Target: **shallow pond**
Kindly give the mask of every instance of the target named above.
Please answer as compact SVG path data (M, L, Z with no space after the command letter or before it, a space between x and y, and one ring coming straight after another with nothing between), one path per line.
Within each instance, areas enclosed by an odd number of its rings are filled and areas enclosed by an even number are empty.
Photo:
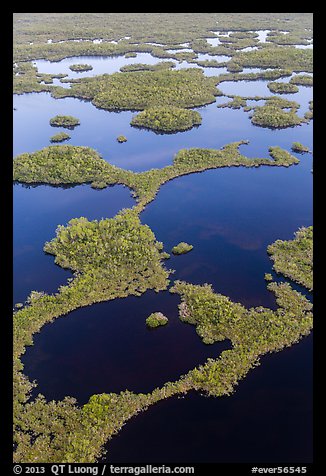
M175 270L170 279L183 279L195 283L211 282L216 292L225 294L249 307L259 305L275 307L273 295L267 291L263 275L272 269L265 247L276 239L291 239L298 227L312 224L312 155L296 155L301 159L300 164L289 168L263 167L255 169L235 168L212 170L179 178L162 186L156 198L140 215L141 221L149 225L168 252L179 240L194 244L194 250L183 256L173 256L164 263ZM156 460L183 461L259 461L311 461L311 357L312 339L309 337L289 350L262 359L262 366L249 374L232 397L218 399L204 398L194 393L183 399L174 398L158 404L129 422L111 444L110 459L117 462ZM180 322L177 316L178 297L166 291L157 294L150 291L141 296L112 301L77 310L44 327L23 358L26 374L38 381L38 389L49 399L72 395L82 404L94 393L124 390L148 391L220 353L227 343L205 346L196 334L194 327ZM202 125L182 133L164 135L129 126L134 112L117 113L96 109L91 103L71 98L56 100L47 93L34 93L14 97L14 154L37 150L50 144L49 137L59 131L49 125L50 118L57 114L67 114L79 117L81 125L69 132L71 140L65 143L93 147L110 163L138 172L171 164L175 153L182 148L197 147L219 148L230 142L247 139L251 142L240 147L241 152L250 157L267 157L269 145L278 145L290 151L292 142L299 141L312 149L312 123L289 129L271 130L253 126L247 114L240 110L223 109L215 107L229 99L220 96L215 103L197 109L202 116ZM118 186L99 191L93 190L87 185L67 189L44 186L29 189L17 184L14 188L15 262L15 300L23 302L32 289L54 292L71 274L54 265L52 256L42 253L43 243L54 236L56 226L74 217L85 216L90 219L114 216L120 209L135 204L128 189ZM220 83L219 88L226 94L251 95L270 95L265 81ZM70 58L64 65L83 62L98 66L102 72L118 71L122 64L145 61L139 58ZM146 328L145 319L152 311L163 311L170 319L168 326L151 331ZM307 110L313 89L301 87L298 94L284 96L303 104L302 113ZM62 63L43 62L43 72L64 72ZM218 74L225 71L221 68L204 68L205 74ZM120 144L115 140L120 133L127 137L127 143ZM153 64L161 60L153 57Z
M150 53L137 53L136 57L125 58L125 56L117 56L113 57L101 56L87 56L66 58L60 61L54 62L46 60L36 60L32 63L37 67L39 72L41 73L60 74L58 73L68 74L68 78L79 78L93 76L103 74L111 74L119 71L121 67L130 64L140 63L149 64L154 64L163 61L159 58L155 58ZM90 71L82 72L75 72L70 70L70 66L74 64L89 64L94 68Z

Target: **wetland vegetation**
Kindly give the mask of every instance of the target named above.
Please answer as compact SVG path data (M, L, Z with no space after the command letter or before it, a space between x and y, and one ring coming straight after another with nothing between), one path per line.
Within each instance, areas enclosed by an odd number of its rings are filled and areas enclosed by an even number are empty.
M184 254L189 252L193 249L193 245L189 244L185 242L180 242L171 249L173 250L171 250L173 254L178 255Z
M72 71L77 72L83 72L92 70L94 68L91 65L87 64L74 64L70 66L69 65L69 69Z
M131 121L131 125L155 130L155 131L172 133L179 131L184 131L192 128L192 127L200 125L202 120L201 116L199 112L187 109L170 106L169 107L162 106L158 107L154 107L148 108L133 117Z
M160 312L156 312L149 315L146 320L146 325L151 328L155 328L166 325L168 322L168 318L163 314Z
M294 72L313 72L313 51L308 49L299 49L292 47L275 47L267 46L259 50L244 52L240 52L233 56L228 64L228 68L235 64L241 67L279 68L283 68L288 69Z
M163 61L153 65L138 63L122 66L120 69L121 72L145 71L157 71L169 69L175 67L175 63L170 61Z
M302 143L298 142L293 142L291 148L294 152L305 153L309 153L310 151L308 147L303 145Z
M286 241L278 240L268 246L267 250L274 263L273 268L277 272L282 274L287 277L311 290L313 289L313 226L305 228L303 227L296 232L293 240Z
M291 77L290 82L291 84L305 86L313 86L313 76L305 75L293 75L295 76Z
M313 119L313 100L312 100L310 101L309 102L309 109L304 115L304 116L306 120L310 120Z
M169 291L180 297L179 319L186 324L194 326L199 337L206 346L228 339L232 347L198 365L174 381L169 381L147 393L126 391L93 395L84 406L68 395L62 401L48 400L41 394L35 395L36 382L31 382L25 374L21 358L37 333L48 323L77 309L98 302L132 296L141 296L146 290L163 291L168 288L172 271L165 268L163 261L169 257L149 226L141 223L139 214L154 197L163 183L181 176L222 167L292 166L299 163L299 159L278 145L269 147L269 158L247 157L238 150L249 141L241 140L217 149L201 147L182 148L174 155L172 165L135 172L110 164L94 149L84 146L54 145L15 156L13 164L13 180L25 184L73 185L89 183L94 188L100 189L121 183L131 190L137 202L133 208L123 209L113 218L90 220L84 217L72 218L65 226L58 225L55 237L44 245L44 251L53 256L57 265L72 272L72 277L53 294L32 290L25 302L15 304L13 320L14 356L14 462L93 463L103 457L105 445L129 419L161 400L195 390L212 397L231 395L248 372L258 366L262 356L291 346L310 333L312 326L312 303L287 282L274 282L272 273L265 273L267 288L275 296L277 308L273 310L262 306L248 308L213 290L211 285L175 281ZM157 13L76 13L14 13L14 93L48 92L55 98L73 97L92 102L96 107L110 111L133 110L142 112L133 117L131 124L161 132L183 131L202 123L201 114L190 109L212 103L223 93L216 86L224 81L246 81L267 80L276 93L295 92L298 86L312 86L312 76L295 74L288 83L273 82L294 72L312 72L312 50L295 48L289 45L307 45L312 38L312 15L295 13L260 14L242 13L185 13L179 14ZM30 61L41 58L56 61L69 57L86 55L135 57L137 52L147 52L158 58L186 61L205 67L227 67L228 74L208 76L199 68L173 70L175 62L163 61L154 65L134 64L123 66L118 73L67 80L72 87L64 88L53 84L54 78L61 79L68 75L40 73ZM292 241L277 240L266 248L276 272L312 291L313 287L312 270L313 226L299 228ZM229 95L230 101L216 107L252 110L251 122L261 127L280 128L297 126L313 118L313 101L302 119L297 114L300 104L280 97L246 97ZM80 120L71 116L55 116L53 126L73 128ZM145 323L150 327L164 325L169 321L161 312L149 315ZM229 56L231 61L199 60L198 53ZM189 252L194 246L181 242L171 250L175 254ZM259 43L257 30L270 30L266 43ZM212 47L204 38L214 38L218 26L220 44ZM298 142L292 142L293 152L308 152L308 148ZM90 65L76 64L69 67L73 71L89 71ZM51 137L51 143L71 138L62 132ZM193 51L168 52L167 49L179 49L186 42ZM250 100L264 100L264 106L247 106ZM244 67L265 69L255 73L242 73ZM117 136L119 143L127 140L125 136ZM257 47L251 51L240 51L248 47Z
M54 135L50 137L50 142L62 142L71 138L72 137L68 134L64 132L60 132L60 133Z
M80 120L72 116L66 115L58 115L50 119L50 125L54 127L62 127L70 129L72 129L75 127L80 124Z
M268 82L267 86L271 92L278 94L283 94L296 93L300 90L299 89L296 85L292 83L274 82Z
M52 95L57 98L68 97L75 97L92 101L96 107L109 110L142 110L149 107L166 106L184 107L189 108L211 103L215 101L215 97L222 94L216 87L217 78L204 76L202 69L190 68L177 71L170 70L122 72L109 75L105 74L94 77L82 78L72 84L70 89L58 87L52 90Z
M291 127L299 125L303 122L305 122L305 118L301 118L296 114L297 106L294 104L291 108L291 102L286 100L282 103L277 97L276 99L270 98L265 103L263 106L256 106L253 113L251 117L251 122L256 125L263 127L274 128L284 128ZM286 111L283 109L287 109L290 108L290 111Z

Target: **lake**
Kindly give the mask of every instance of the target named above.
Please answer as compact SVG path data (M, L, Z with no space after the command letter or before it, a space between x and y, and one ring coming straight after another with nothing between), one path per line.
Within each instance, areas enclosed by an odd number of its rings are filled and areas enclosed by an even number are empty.
M262 305L275 308L274 296L265 289L264 273L271 272L271 263L265 248L276 239L290 240L298 227L312 225L312 156L295 154L301 162L293 167L224 168L181 177L162 186L156 198L140 215L141 223L148 224L168 252L180 241L186 241L194 246L190 254L173 256L164 263L175 271L170 280L181 279L197 284L211 283L215 291L224 294L248 307ZM231 397L207 398L193 392L184 398L173 398L159 403L131 420L110 443L108 460L115 462L169 461L174 462L308 462L312 460L311 397L312 339L310 335L292 348L262 358L262 366L250 372ZM216 357L229 346L228 342L204 345L192 327L178 320L178 296L166 292L147 291L144 295L111 301L76 310L44 327L22 358L27 376L38 381L37 390L50 399L61 399L66 395L74 396L81 405L94 393L117 392L127 389L137 392L147 392L169 380L174 380L210 357ZM34 151L50 145L49 138L58 131L49 125L49 119L57 114L72 115L80 119L80 126L69 132L71 139L64 143L93 147L110 163L138 172L171 164L179 149L193 147L219 148L232 141L249 140L249 144L240 146L240 152L250 157L267 157L269 146L278 145L290 151L292 142L298 141L312 149L312 123L281 130L270 130L252 125L246 112L216 106L230 99L218 96L216 103L195 109L202 115L202 125L185 132L164 135L130 126L130 121L135 112L109 112L95 108L91 103L72 98L54 99L47 93L32 93L14 97L14 155ZM15 302L23 302L32 289L54 293L72 274L55 265L53 257L42 252L44 242L54 237L57 225L67 223L71 218L84 216L90 219L113 217L120 209L133 206L134 201L127 187L117 186L95 191L88 185L64 188L47 186L27 187L15 184L14 189L14 283ZM118 71L121 65L147 61L153 64L161 60L142 53L135 58L71 58L55 63L37 61L40 72L66 72L69 65L78 62L91 63L95 70L85 73L68 73L70 77ZM248 82L222 82L218 87L226 94L270 95L266 81ZM146 329L145 319L153 311L162 311L169 319L168 326L155 330ZM283 96L302 104L299 114L306 112L313 88L299 87L299 93ZM224 68L202 68L207 76L225 73ZM121 133L127 137L127 143L119 144L116 139ZM259 41L264 41L267 30L260 33Z

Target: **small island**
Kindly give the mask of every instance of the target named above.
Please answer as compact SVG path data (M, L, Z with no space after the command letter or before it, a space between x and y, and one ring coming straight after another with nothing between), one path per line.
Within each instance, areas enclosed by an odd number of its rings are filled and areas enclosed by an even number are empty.
M117 137L117 141L120 143L126 142L127 140L127 139L124 135L120 135Z
M292 84L304 86L313 86L313 77L311 76L306 75L302 74L304 75L296 75L291 78L289 82Z
M76 126L80 124L80 120L72 116L58 115L54 117L50 119L50 125L54 127L64 127L69 129L73 129Z
M191 245L185 242L180 242L180 243L172 248L172 253L176 255L184 254L189 252L193 249L193 245Z
M131 125L134 126L146 128L161 132L171 133L188 130L195 126L201 125L202 120L201 116L197 111L171 106L160 106L148 108L133 117L131 121Z
M68 134L64 132L59 132L61 133L56 134L51 137L50 138L50 142L62 142L71 138L72 137Z
M94 68L91 65L87 64L74 64L70 66L69 65L69 69L72 71L77 72L83 72L92 70Z
M146 325L151 328L156 328L160 326L166 325L168 322L168 318L165 316L160 312L154 312L147 317L146 321Z
M293 142L291 148L294 152L303 153L308 153L310 152L309 148L303 145L302 143L298 142Z
M274 263L273 268L277 273L280 273L289 278L293 281L305 287L311 292L313 289L313 226L308 227L301 227L294 235L294 239L285 241L278 239L267 247L267 251L271 259Z
M283 94L296 93L300 90L299 89L294 83L274 82L268 82L267 86L271 92L279 94Z
M285 111L281 108L273 104L269 104L262 106L257 106L254 110L251 120L252 123L261 127L274 128L283 128L292 127L301 124L303 121L293 110L289 111Z

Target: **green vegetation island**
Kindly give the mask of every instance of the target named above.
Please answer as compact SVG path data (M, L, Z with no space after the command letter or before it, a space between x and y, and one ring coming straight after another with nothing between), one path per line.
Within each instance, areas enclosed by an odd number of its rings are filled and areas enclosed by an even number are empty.
M296 112L300 104L276 97L272 97L267 99L264 105L255 107L251 120L252 123L261 127L274 128L284 128L297 126L306 121L306 119L298 116ZM283 110L285 109L291 109L289 110Z
M196 111L170 106L168 107L163 106L159 107L148 108L133 117L130 123L133 126L141 127L161 132L169 133L188 130L195 126L200 125L202 120L200 113Z
M310 151L308 147L303 145L302 143L298 142L293 142L291 148L294 152L303 153L309 153Z
M77 72L84 72L92 70L94 68L89 64L74 64L70 66L69 65L69 69L72 71Z
M58 86L52 89L52 96L56 98L74 97L91 101L98 108L109 110L141 110L155 106L172 106L186 108L196 107L214 102L215 97L222 94L216 87L217 78L205 76L202 70L198 68L187 68L176 71L167 69L148 71L150 70L127 72L121 72L82 78L71 82L71 88L65 88Z
M120 135L117 137L117 141L120 143L123 143L127 141L127 139L124 135Z
M299 89L295 84L288 82L290 83L278 82L268 82L267 86L271 92L278 94L283 94L296 93L300 90Z
M274 263L273 268L276 272L280 273L307 288L311 291L313 288L313 226L305 228L305 227L300 228L295 234L295 239L287 241L278 240L268 246L267 250Z
M298 85L303 86L307 86L312 87L313 85L313 76L305 75L294 75L290 80L290 84Z
M54 127L62 127L70 129L72 129L75 127L80 124L80 120L72 116L66 115L58 115L50 119L50 125Z
M178 255L185 254L189 252L193 249L193 245L191 245L185 242L180 242L180 243L173 247L171 251L172 251L173 254Z
M72 137L68 134L64 132L60 132L60 133L54 135L50 137L50 142L54 142L54 143L58 142L62 142L71 138Z
M159 312L154 312L147 317L146 321L146 325L151 328L155 328L166 325L168 323L168 319L163 313Z
M145 71L156 71L174 68L176 66L174 62L168 61L163 61L153 65L140 63L136 63L123 66L120 69L121 72Z

